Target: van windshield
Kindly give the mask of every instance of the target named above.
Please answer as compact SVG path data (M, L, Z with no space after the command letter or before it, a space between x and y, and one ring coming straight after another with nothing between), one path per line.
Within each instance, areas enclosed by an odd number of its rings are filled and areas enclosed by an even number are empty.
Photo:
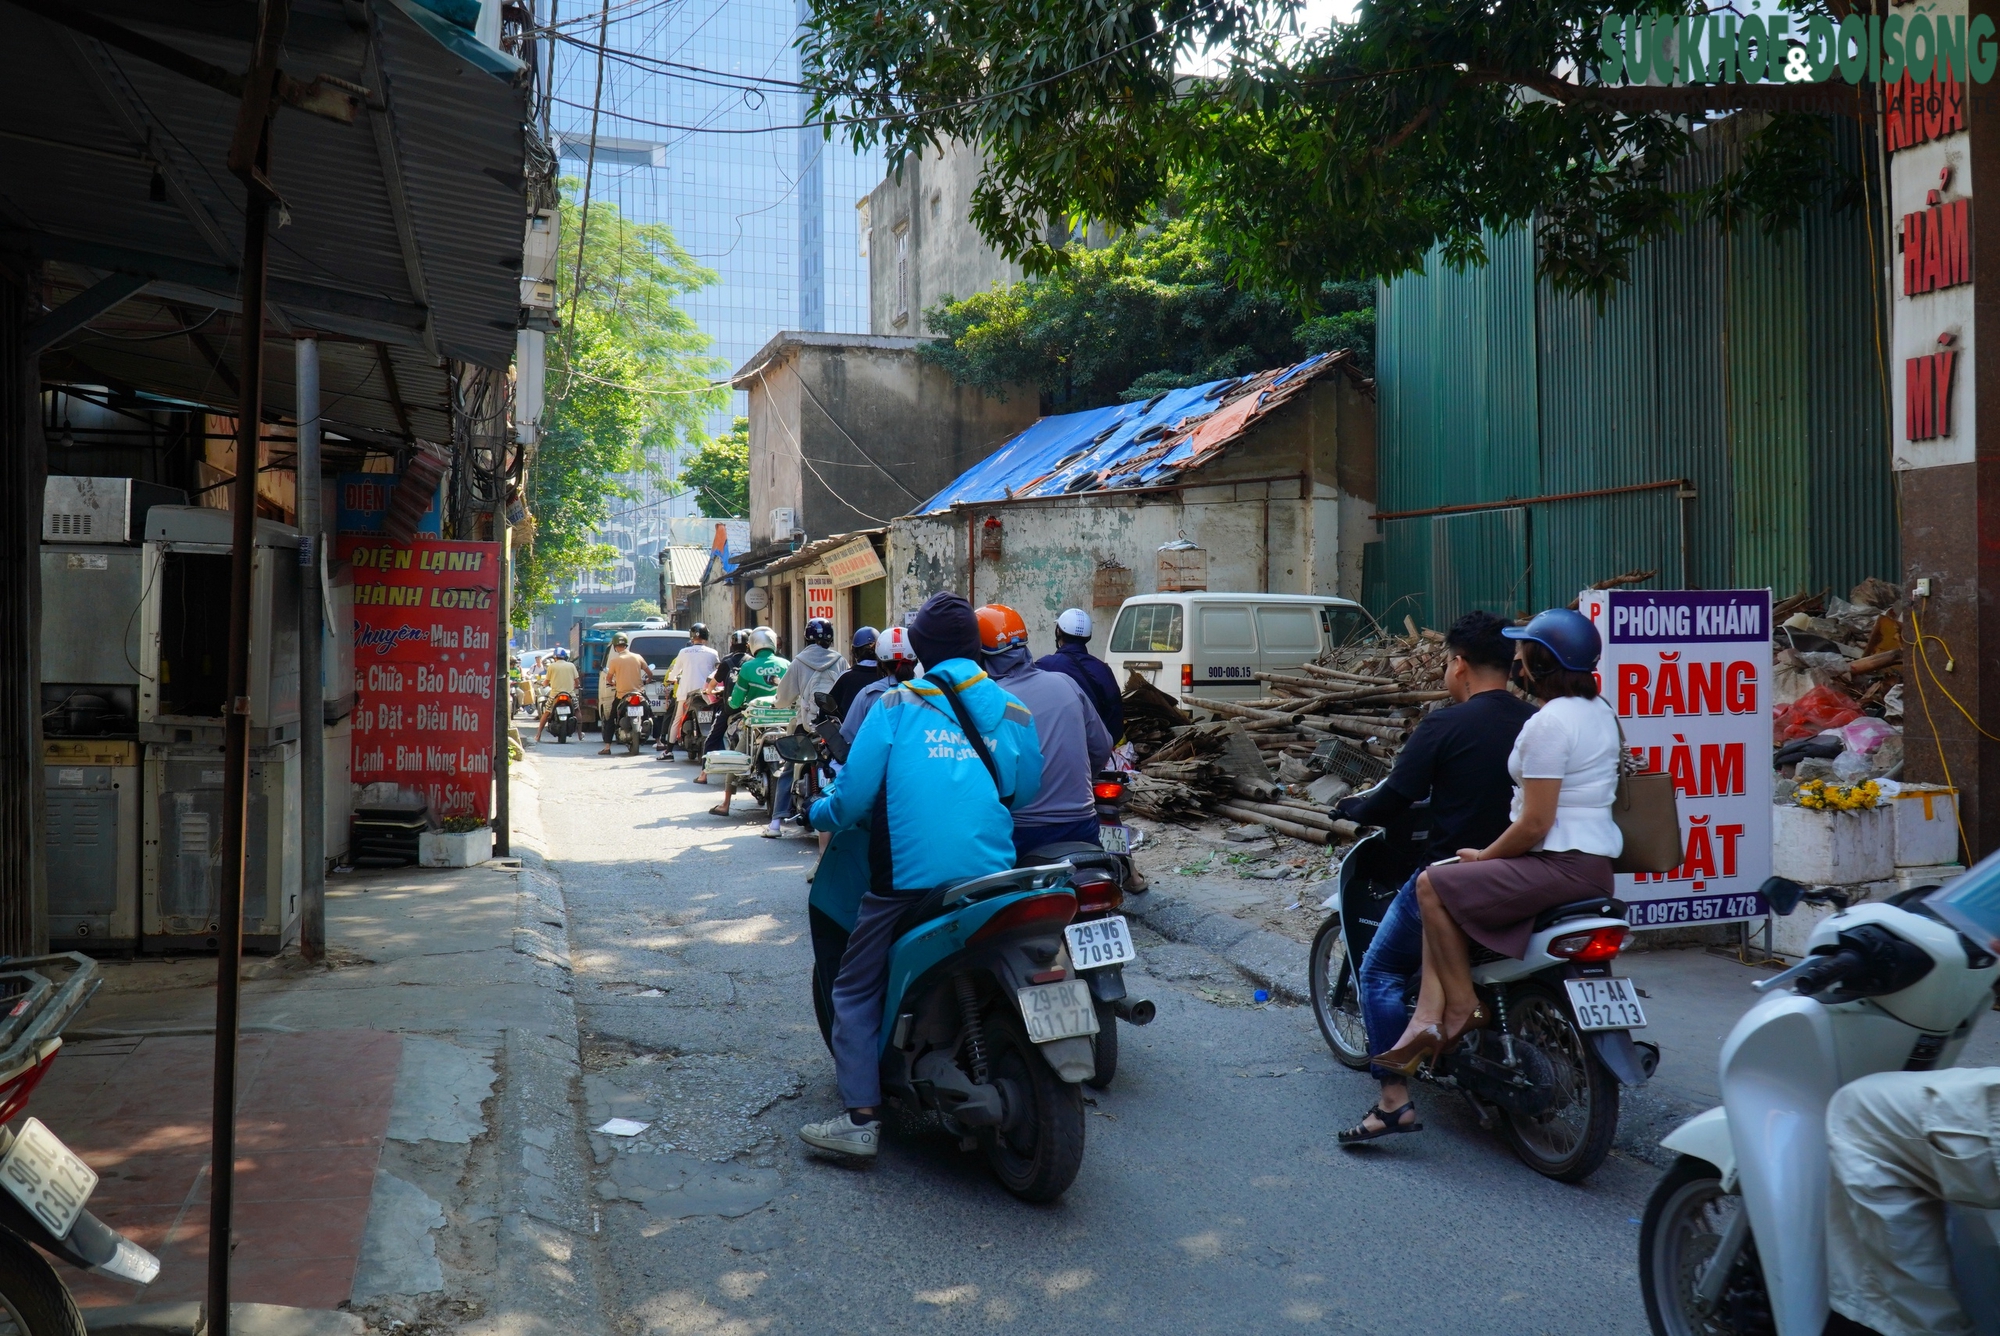
M1124 607L1114 629L1109 648L1111 653L1176 653L1181 650L1183 641L1182 607L1175 604L1140 604Z
M1328 646L1339 647L1358 642L1365 638L1372 628L1372 623L1359 607L1323 606L1318 610Z

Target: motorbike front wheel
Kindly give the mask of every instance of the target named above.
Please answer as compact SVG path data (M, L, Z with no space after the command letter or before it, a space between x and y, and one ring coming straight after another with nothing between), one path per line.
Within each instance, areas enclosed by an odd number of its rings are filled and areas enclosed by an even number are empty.
M1056 1200L1070 1185L1081 1168L1085 1140L1085 1110L1080 1087L1062 1081L1029 1038L1019 1018L1010 1007L995 1007L986 1014L985 1031L991 1050L991 1077L1005 1089L1009 1116L1004 1127L981 1129L978 1134L990 1168L1008 1192L1025 1201L1040 1203Z
M1708 1311L1704 1311L1696 1292L1736 1213L1744 1209L1740 1195L1724 1192L1718 1167L1694 1156L1680 1156L1657 1184L1647 1204L1641 1230L1639 1265L1642 1292L1651 1330L1657 1336L1745 1336L1772 1331L1772 1316L1753 1240L1746 1240Z
M1616 1129L1619 1106L1618 1083L1594 1057L1562 998L1551 989L1537 983L1521 987L1508 1001L1508 1019L1516 1039L1534 1046L1546 1062L1554 1088L1554 1104L1538 1116L1507 1110L1504 1125L1506 1136L1522 1161L1549 1178L1578 1183L1595 1171L1608 1155Z
M1369 1066L1370 1051L1354 964L1348 958L1339 914L1331 914L1314 939L1309 965L1309 986L1315 1015L1324 1038L1340 1062L1351 1069L1362 1070Z
M27 1242L9 1231L0 1230L0 1336L85 1336L86 1326L74 1301L54 1267Z

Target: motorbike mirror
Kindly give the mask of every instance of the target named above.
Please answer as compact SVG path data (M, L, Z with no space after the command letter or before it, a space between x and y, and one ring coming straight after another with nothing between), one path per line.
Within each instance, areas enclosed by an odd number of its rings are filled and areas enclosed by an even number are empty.
M823 711L831 710L833 703L833 698L829 692L819 691L814 693L814 703Z
M1806 893L1806 888L1789 878L1774 876L1767 878L1758 891L1765 899L1772 912L1779 916L1788 916L1794 912Z

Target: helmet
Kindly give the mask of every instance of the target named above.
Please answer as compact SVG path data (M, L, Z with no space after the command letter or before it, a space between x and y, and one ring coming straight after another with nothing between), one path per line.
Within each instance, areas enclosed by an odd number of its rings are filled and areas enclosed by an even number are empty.
M748 631L748 646L752 653L768 650L776 650L777 640L774 630L767 626L758 626Z
M624 647L629 644L629 640L627 636L624 632L620 631L614 633L610 642L614 648Z
M560 647L554 650L553 658L563 660L567 660L569 656L566 649Z
M834 627L831 621L823 618L812 618L807 621L804 630L804 640L806 644L830 647L835 637Z
M1090 639L1094 630L1092 618L1088 612L1080 608L1072 607L1063 611L1058 617L1056 624L1058 631L1065 635L1084 640Z
M1588 672L1596 668L1602 647L1601 637L1594 624L1580 612L1565 608L1554 608L1539 613L1523 627L1504 627L1501 633L1509 639L1533 641L1547 649L1562 667L1571 671Z
M732 652L738 652L747 650L749 641L749 631L744 629L736 629L730 633L729 645Z
M906 627L892 626L879 634L876 645L878 659L885 662L915 662L917 658Z
M878 638L878 633L875 627L863 625L855 630L851 643L853 648L858 651L874 647Z
M1005 605L989 604L979 608L976 612L981 648L987 653L994 653L1027 643L1027 630L1023 619L1017 611Z
M709 632L704 622L693 622L689 628L690 638L699 639L705 641L709 638Z

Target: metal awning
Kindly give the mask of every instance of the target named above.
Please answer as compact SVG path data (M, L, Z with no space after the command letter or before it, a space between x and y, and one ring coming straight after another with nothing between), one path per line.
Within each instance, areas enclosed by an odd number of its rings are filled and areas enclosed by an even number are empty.
M308 333L322 339L322 399L328 430L372 441L448 438L451 390L444 359L502 368L511 360L519 321L523 230L526 89L519 62L477 44L412 0L293 0L282 64L293 90L275 119L269 177L284 206L270 240L267 404L288 405L291 358L279 341ZM249 66L257 5L166 0L0 0L8 37L0 68L0 247L46 262L43 376L231 410L236 401L238 260L242 243L244 188L226 167L238 103L225 84Z

